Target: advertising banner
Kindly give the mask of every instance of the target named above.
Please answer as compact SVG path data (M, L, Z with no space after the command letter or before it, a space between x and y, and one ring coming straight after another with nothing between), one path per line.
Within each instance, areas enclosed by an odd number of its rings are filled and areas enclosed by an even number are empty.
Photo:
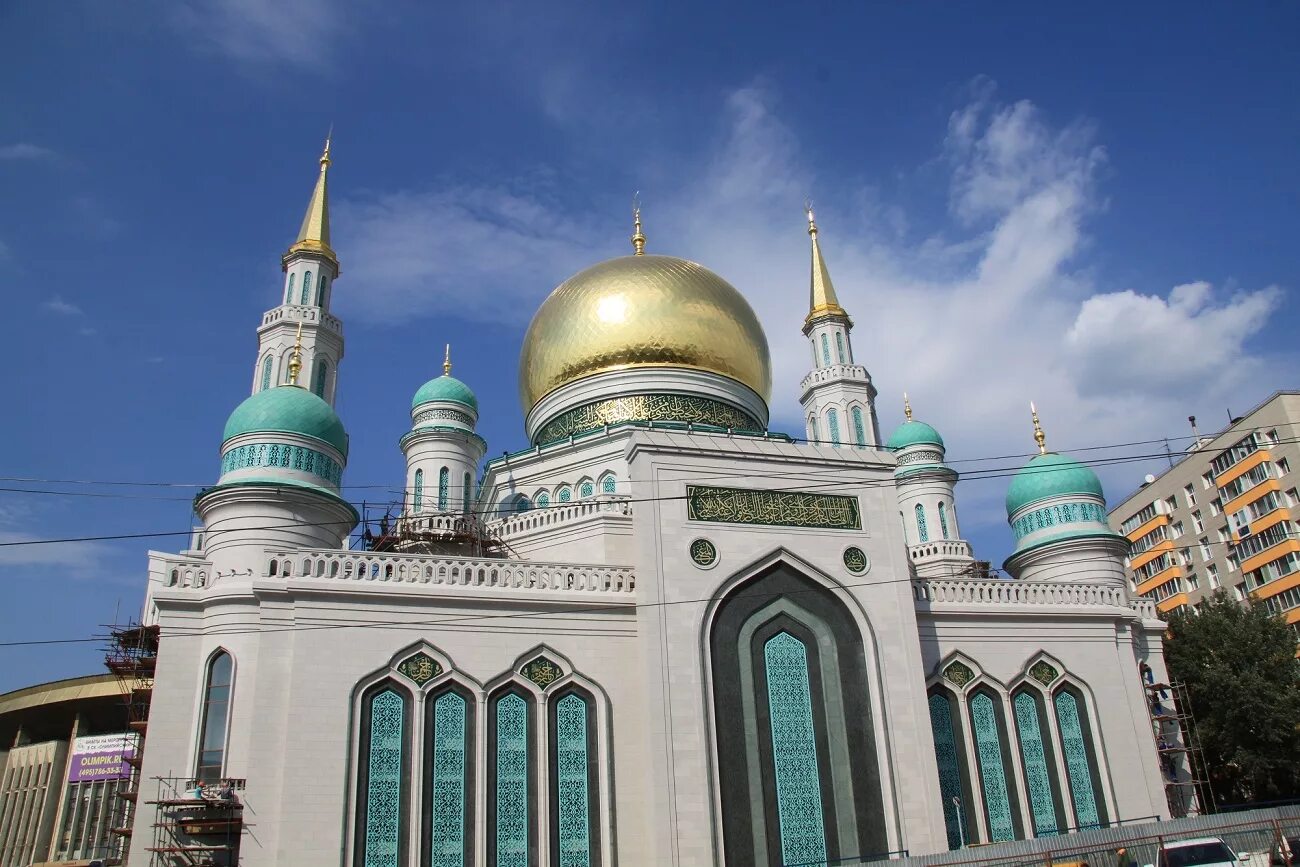
M139 737L133 733L81 737L75 738L70 759L68 781L73 783L124 779L130 776L131 768L124 759L134 756Z

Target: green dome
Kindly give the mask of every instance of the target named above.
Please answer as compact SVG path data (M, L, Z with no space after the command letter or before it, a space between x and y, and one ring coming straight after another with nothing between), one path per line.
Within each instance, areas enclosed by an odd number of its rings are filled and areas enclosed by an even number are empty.
M1089 495L1104 499L1102 486L1096 474L1086 466L1067 456L1051 452L1035 456L1029 463L1016 474L1006 494L1006 509L1008 518L1026 505L1045 499L1058 496Z
M469 407L477 412L478 406L477 400L473 392L466 384L452 376L446 374L427 382L417 391L412 401L412 408L431 401L447 401L459 403Z
M944 442L938 432L931 426L923 422L913 420L906 422L894 431L886 443L886 449L897 450L909 446L919 444L930 444L944 447Z
M329 444L346 457L348 449L348 438L341 420L327 402L308 390L297 386L282 385L260 391L243 401L229 417L224 430L223 443L239 435L254 432L286 432L314 438Z

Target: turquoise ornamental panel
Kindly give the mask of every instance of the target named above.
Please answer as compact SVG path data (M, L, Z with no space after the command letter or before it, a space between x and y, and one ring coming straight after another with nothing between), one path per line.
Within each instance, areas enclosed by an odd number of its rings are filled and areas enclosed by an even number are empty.
M614 475L606 475L602 480L602 494L614 494L616 491L616 481Z
M1093 766L1085 740L1080 715L1080 709L1076 697L1067 690L1057 693L1054 702L1074 807L1076 824L1079 829L1100 827L1100 819L1096 796L1093 786Z
M858 446L866 446L866 441L864 420L862 410L858 407L853 407L851 411L855 442Z
M1015 697L1013 703L1035 834L1040 837L1058 835L1057 808L1045 752L1036 700L1028 693L1022 692Z
M820 341L821 343L823 366L827 367L831 365L831 359L828 339L827 335L823 334Z
M529 735L527 702L519 695L511 694L501 698L496 704L496 766L495 770L496 806L495 849L497 867L529 867L529 795L528 791L529 755L528 739Z
M413 503L413 512L420 513L423 508L423 469L417 469L414 478Z
M847 363L844 338L842 333L837 331L835 335L837 362L842 365Z
M588 785L588 715L586 702L577 695L570 694L559 700L556 705L557 789L559 867L589 867L592 863L590 824L590 795Z
M923 505L919 503L915 505L914 511L918 534L918 538L919 542L927 542L929 537L925 511Z
M269 388L271 384L272 366L273 359L269 355L263 360L261 379L261 391Z
M958 805L961 801L962 795L960 767L949 700L941 695L934 695L929 698L929 710L940 780L942 802L949 850L959 849L964 842Z
M948 525L946 504L943 502L938 503L938 513L942 538L946 540L950 538L949 525Z
M438 510L444 511L448 508L449 494L449 468L444 466L439 470L438 489Z
M285 299L285 304L292 304L293 300L294 286L296 274L290 273L288 280L287 289Z
M300 305L308 305L312 286L312 271L305 271L301 290Z
M231 449L223 455L221 471L223 475L231 471L249 468L269 467L300 470L315 475L336 486L341 483L342 466L331 458L320 452L302 447L276 443L254 443Z
M323 399L326 381L328 373L328 366L326 362L322 361L318 361L316 367L313 383L312 392Z
M436 700L434 706L432 810L430 867L464 867L465 843L467 716L465 699L453 692L446 692Z
M803 643L787 632L780 632L767 641L764 648L777 803L783 863L791 865L826 863L827 855L815 732L813 722L807 653Z
M369 867L398 867L402 832L401 778L403 769L404 699L393 690L384 690L370 699L370 726L368 750L364 866Z
M831 439L834 445L841 445L838 411L832 407L828 412L828 426Z
M579 493L580 498L588 498L594 495L594 485L589 481L581 483Z
M991 842L1015 840L1015 830L1012 818L1012 811L1003 762L998 721L992 698L984 693L979 693L970 701L970 710L975 736Z

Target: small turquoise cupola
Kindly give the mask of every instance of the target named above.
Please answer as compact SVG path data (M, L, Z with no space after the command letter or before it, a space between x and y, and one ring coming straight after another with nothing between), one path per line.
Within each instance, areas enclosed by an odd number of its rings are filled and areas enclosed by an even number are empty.
M886 449L896 454L897 464L895 472L896 477L923 470L941 469L950 472L945 463L945 443L935 428L928 424L914 419L909 397L904 393L905 422L896 429L886 442Z
M337 496L348 451L348 436L339 417L325 400L297 384L301 363L301 338L289 361L290 383L260 390L242 402L229 416L223 434L221 476L219 486L261 484L291 485L322 490Z
M1073 458L1047 450L1045 436L1032 401L1030 405L1035 439L1040 451L1014 477L1006 496L1006 512L1017 543L1015 552L1005 563L1007 570L1021 578L1038 577L1021 573L1037 558L1033 553L1055 548L1075 549L1099 544L1107 553L1122 557L1127 542L1109 527L1103 490L1100 480L1091 469ZM1076 552L1072 557L1077 561L1080 555Z
M412 401L410 431L398 442L406 458L407 469L403 512L406 520L415 519L419 525L432 515L465 514L470 512L477 497L476 484L478 465L486 451L486 442L474 432L478 417L478 402L472 391L465 383L451 375L450 344L445 351L442 376L430 380L418 389Z

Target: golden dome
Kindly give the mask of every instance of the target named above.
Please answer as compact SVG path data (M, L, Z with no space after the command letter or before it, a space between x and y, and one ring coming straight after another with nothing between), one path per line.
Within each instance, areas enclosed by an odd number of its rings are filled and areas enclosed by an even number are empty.
M771 376L768 343L756 315L739 291L713 272L696 263L668 256L636 255L611 259L583 270L558 286L537 311L525 337L520 358L520 394L525 414L550 391L588 375L622 369L648 367L684 367L712 372L746 384L766 402L770 398Z

